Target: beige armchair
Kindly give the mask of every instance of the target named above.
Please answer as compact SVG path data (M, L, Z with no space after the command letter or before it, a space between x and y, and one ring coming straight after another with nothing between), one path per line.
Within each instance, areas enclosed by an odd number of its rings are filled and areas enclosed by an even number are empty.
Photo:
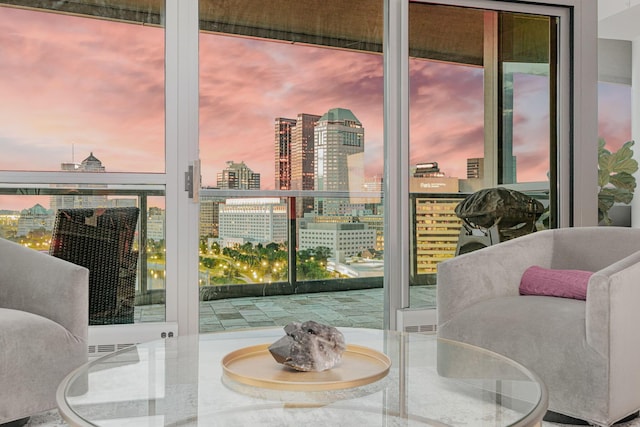
M640 280L640 229L617 227L584 227L541 231L451 259L439 264L437 288L438 336L469 343L500 353L525 365L541 377L549 390L549 410L601 426L608 426L640 409ZM519 295L519 285L525 269L534 265L550 269L574 269L594 272L588 282L586 300L544 296Z

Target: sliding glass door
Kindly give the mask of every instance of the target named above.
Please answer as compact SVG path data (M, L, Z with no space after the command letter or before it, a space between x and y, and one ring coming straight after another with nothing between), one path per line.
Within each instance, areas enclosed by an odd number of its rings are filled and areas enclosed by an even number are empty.
M578 20L595 20L595 3L557 2L557 6L525 5L508 2L454 1L389 1L386 62L388 87L385 111L388 124L385 183L386 212L388 220L385 236L385 255L388 317L390 325L403 323L404 309L434 308L421 297L426 287L434 296L437 288L437 264L449 258L545 228L595 224L596 133L592 124L586 124L580 117L595 117L595 74L590 71L575 73L577 64L591 64L587 70L594 68L595 34ZM523 213L520 217L509 218L499 211L487 212L487 206L497 199ZM586 160L593 168L583 167Z
M314 320L339 326L383 327L382 281L384 240L381 183L383 168L383 90L382 50L383 0L371 0L347 3L340 1L275 1L266 9L261 1L220 2L215 0L200 0L200 151L203 186L200 197L200 258L201 332L253 326L283 325L293 321Z
M387 1L355 2L345 7L343 2L276 2L267 10L249 0L232 4L200 0L200 150L202 178L199 230L201 331L280 324L295 320L330 320L341 326L353 326L361 313L350 304L341 314L324 308L339 292L344 301L353 302L354 289L377 289L383 296L374 328L393 326L397 309L434 307L437 263L461 253L460 240L464 238L463 220L455 209L465 197L479 191L502 187L522 197L531 214L524 229L496 230L491 244L543 228L574 225L571 146L571 71L569 2L553 7L482 1L464 2ZM297 301L319 310L305 310Z
M287 323L311 319L338 325L395 329L403 309L434 307L437 263L457 254L462 222L454 207L470 193L500 187L521 192L544 205L536 228L596 224L596 122L595 1L555 0L555 6L481 0L425 2L400 0L334 1L263 1L173 0L138 0L97 5L93 2L47 2L51 7L32 7L29 1L0 0L0 21L5 29L0 36L0 89L4 102L0 110L0 236L48 252L58 213L70 209L91 209L85 226L96 225L106 210L137 208L136 225L119 267L134 273L134 293L119 291L118 279L108 286L117 310L128 312L127 322L113 320L90 328L92 344L115 346L164 336Z
M131 329L159 330L148 336L159 336L166 322L166 260L165 209L166 205L165 118L165 1L149 0L125 5L112 1L110 6L99 6L92 2L39 2L38 7L29 1L0 1L0 21L3 28L0 59L2 104L0 108L0 177L0 237L83 265L91 269L89 322L102 328L91 328L90 352L107 342L106 351L139 339L134 337L106 337L100 333L126 325Z
M541 229L556 226L557 192L556 156L557 146L557 76L557 25L558 17L418 2L410 2L409 7L409 103L410 115L409 186L412 222L411 292L418 293L422 286L435 284L438 263L451 257ZM470 195L475 195L479 201L502 197L505 203L517 203L531 218L508 219L496 212L491 221L484 217L482 223L474 222L473 209L487 210L481 203L460 205ZM498 187L510 190L498 192Z

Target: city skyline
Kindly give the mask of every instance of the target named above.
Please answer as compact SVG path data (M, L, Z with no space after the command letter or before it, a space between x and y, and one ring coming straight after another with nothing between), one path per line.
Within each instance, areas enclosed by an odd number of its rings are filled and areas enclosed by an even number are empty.
M0 170L60 171L60 164L70 162L73 150L77 161L92 152L107 165L107 172L164 172L164 29L4 7L0 7L0 66L5 77L0 82L0 93L6 101L0 105ZM383 153L382 82L382 59L380 55L263 41L227 36L204 34L200 38L200 153L204 186L214 186L216 177L228 161L245 162L261 176L264 190L274 187L273 123L276 117L296 117L299 113L323 114L332 108L350 108L366 129L365 176L382 176ZM418 60L411 62L411 163L437 161L446 175L465 178L467 158L481 157L483 127L482 69ZM518 171L526 182L545 175L544 162L535 148L540 132L537 120L544 120L544 109L539 108L540 99L526 97L539 89L540 81L522 79L523 103L528 115L513 117L520 130L513 142L520 147ZM631 138L630 88L612 84L599 84L599 133L613 150ZM10 204L24 206L24 200L2 196L0 209L10 208Z

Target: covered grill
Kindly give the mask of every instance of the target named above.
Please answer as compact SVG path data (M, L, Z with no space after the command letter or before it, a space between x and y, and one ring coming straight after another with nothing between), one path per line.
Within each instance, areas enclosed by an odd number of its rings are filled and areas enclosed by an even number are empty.
M535 224L544 211L544 207L541 202L518 191L501 187L480 190L466 197L455 209L455 213L463 222L456 254L470 252L476 249L524 235L536 231Z

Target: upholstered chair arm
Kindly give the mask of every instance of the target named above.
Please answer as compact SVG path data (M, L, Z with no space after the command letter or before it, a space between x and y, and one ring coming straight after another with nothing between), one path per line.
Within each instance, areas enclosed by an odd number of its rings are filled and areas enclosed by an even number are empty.
M637 355L640 351L640 335L637 330L640 323L640 311L637 307L640 303L640 250L619 261L595 273L588 284L586 306L586 342L605 358L609 359L610 375L609 406L622 413L630 411L638 406L633 397L640 394L640 372L638 368Z
M78 338L86 339L88 328L88 279L89 273L87 269L57 258L24 247L15 243L0 239L0 307L20 310L36 314L50 319L60 324Z
M606 356L616 343L615 338L620 337L620 345L624 342L625 346L633 341L640 343L640 336L637 332L637 328L640 323L640 311L638 307L640 303L640 250L615 263L593 274L588 284L586 306L586 322L587 342L601 353ZM640 346L634 348L640 350Z
M518 295L520 280L524 271L532 265L537 265L550 268L552 255L551 247L553 235L546 230L501 243L450 259L439 264L437 275L437 296L438 324L442 325L454 317L459 312L479 301L500 296Z

